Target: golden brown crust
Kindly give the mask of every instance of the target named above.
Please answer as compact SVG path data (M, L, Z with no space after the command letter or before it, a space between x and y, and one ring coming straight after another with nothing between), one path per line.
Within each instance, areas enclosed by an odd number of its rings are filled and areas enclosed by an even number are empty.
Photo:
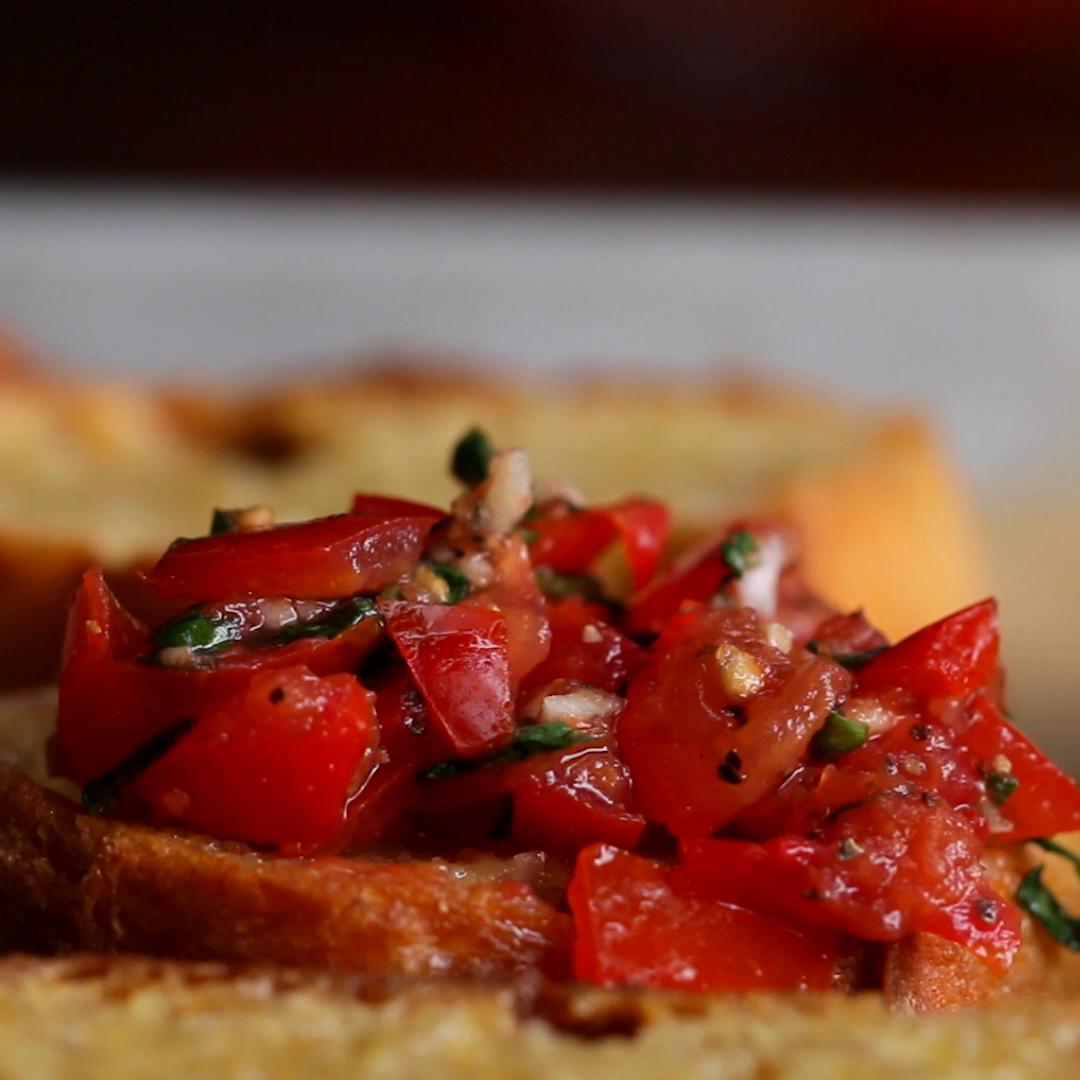
M0 765L0 950L132 952L179 958L268 963L383 976L485 977L538 967L556 972L565 957L569 920L519 882L471 880L440 861L385 862L324 858L302 861L275 859L197 838L91 817L62 797L44 790L17 768Z
M693 998L645 993L613 993L529 983L494 988L448 984L399 986L388 997L365 981L201 965L81 957L58 961L15 958L0 962L0 1076L48 1076L58 1080L100 1075L119 1080L156 1076L255 1076L275 1078L317 1075L325 1080L369 1075L391 1080L429 1076L458 1080L620 1077L624 1080L695 1076L712 1080L866 1080L919 1076L972 1080L1005 1075L1014 1080L1072 1076L1080 1050L1080 1002L1013 1002L1005 1007L939 1017L910 1017L888 1013L877 996L808 995Z

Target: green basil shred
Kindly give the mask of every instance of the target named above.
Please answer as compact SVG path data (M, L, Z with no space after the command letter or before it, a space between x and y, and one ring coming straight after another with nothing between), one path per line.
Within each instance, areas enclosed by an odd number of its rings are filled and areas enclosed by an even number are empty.
M82 803L90 812L100 814L106 812L114 807L122 789L148 769L176 745L179 740L191 730L195 723L194 719L183 719L156 735L115 766L86 784L82 793Z
M1041 923L1048 933L1057 941L1071 950L1080 952L1080 919L1069 914L1042 881L1043 866L1032 868L1023 878L1017 890L1016 898L1019 905ZM1044 850L1068 859L1080 875L1080 856L1047 838L1041 838L1031 841Z
M1003 805L1019 787L1021 783L1013 774L992 771L986 774L985 783L988 795L994 804Z
M235 521L235 517L238 511L215 508L211 517L210 535L214 536L237 531L237 527Z
M487 479L491 461L494 455L494 447L487 435L481 429L473 427L455 445L451 460L451 470L454 476L467 487L474 487Z
M187 647L197 653L213 652L239 640L241 636L241 629L238 620L223 617L213 618L198 610L183 614L167 623L159 629L154 638L154 651L177 647Z
M367 618L376 614L377 609L374 601L370 597L363 596L354 598L318 619L290 625L283 628L268 642L263 644L282 645L301 639L317 637L331 639L359 624Z
M751 566L753 556L757 553L758 547L756 539L749 531L740 529L736 531L721 544L720 551L722 558L736 578L741 578Z
M593 737L582 733L561 722L553 722L525 726L518 729L509 745L493 754L473 759L459 759L440 762L421 771L417 777L420 782L431 782L464 774L483 768L488 768L517 762L538 754L568 748L572 746L593 741Z
M865 743L869 735L869 726L865 723L845 716L839 711L830 712L822 729L818 732L813 741L813 748L816 755L821 758L830 759L855 750Z

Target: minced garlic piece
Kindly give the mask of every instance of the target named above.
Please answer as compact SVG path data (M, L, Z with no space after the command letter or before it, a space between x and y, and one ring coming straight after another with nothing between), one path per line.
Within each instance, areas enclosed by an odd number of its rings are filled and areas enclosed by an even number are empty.
M723 642L716 649L715 656L722 686L729 697L738 700L742 700L752 697L763 688L765 681L764 673L755 658L748 653L727 642Z
M785 655L790 653L793 646L794 636L791 630L779 622L770 622L765 625L765 634L769 643Z

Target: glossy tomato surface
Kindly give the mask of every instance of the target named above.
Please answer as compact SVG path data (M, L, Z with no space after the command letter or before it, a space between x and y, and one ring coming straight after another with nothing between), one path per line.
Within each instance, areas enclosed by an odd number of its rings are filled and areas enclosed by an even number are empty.
M941 803L928 805L920 796L906 796L894 792L869 798L837 815L817 838L783 835L759 844L737 840L697 840L684 843L679 875L714 898L751 906L805 926L823 926L873 941L894 941L921 930L958 942L999 970L1007 969L1020 945L1018 910L986 885L981 858L982 842L967 820Z
M506 619L501 612L475 607L379 601L379 608L391 637L426 704L432 721L437 725L456 754L466 756L479 754L497 747L508 741L514 730L513 706L508 656Z
M841 982L846 961L850 961L850 946L836 934L801 932L775 919L733 904L710 901L676 882L659 863L602 843L584 849L579 855L568 895L575 922L574 973L577 978L607 986L627 986L696 991L724 991L830 989Z
M335 841L343 829L347 801L372 766L378 738L372 695L348 674L320 678L302 667L257 673L242 691L220 701L199 718L193 729L135 782L135 793L149 803L156 818L217 836L281 849L299 855Z
M630 685L627 704L618 721L619 749L631 770L639 806L650 819L664 823L676 836L708 836L774 789L806 754L810 741L849 689L852 677L835 663L804 653L793 660L767 641L758 617L747 609L695 610L675 617ZM725 681L725 665L733 663L751 682L754 692L736 698Z
M193 601L215 601L247 596L319 599L343 598L360 593L374 593L393 584L417 563L426 538L438 518L430 516L378 517L356 514L343 514L307 522L248 532L234 532L176 542L149 573L147 580L160 596Z

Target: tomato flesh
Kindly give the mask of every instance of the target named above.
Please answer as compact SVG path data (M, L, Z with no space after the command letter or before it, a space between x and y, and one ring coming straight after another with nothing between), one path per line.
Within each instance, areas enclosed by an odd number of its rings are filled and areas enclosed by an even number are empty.
M631 769L638 803L649 818L665 824L676 836L708 836L768 793L799 763L813 737L851 684L850 675L834 663L807 654L795 663L765 640L757 615L747 609L687 612L674 619L629 687L627 704L618 721L619 750ZM725 689L717 650L733 650L757 671L761 685L747 701L733 700Z
M460 605L452 606L381 600L378 606L390 634L432 716L454 752L461 756L477 755L507 742L514 731L513 709L507 648L507 628L504 616L498 611Z
M826 990L840 982L846 947L837 934L806 934L773 918L736 905L703 899L679 883L658 863L603 843L582 850L567 894L577 929L573 952L574 976L604 986L629 986L689 991Z
M603 615L576 597L550 606L548 616L551 633L551 645L547 658L529 674L522 687L524 697L558 679L583 683L611 693L619 691L644 660L644 650L606 622Z
M909 636L876 657L860 670L858 680L860 689L870 690L891 687L901 687L926 698L955 697L986 687L997 672L1000 642L996 601L988 599L956 613Z
M529 548L535 565L547 567L559 573L576 573L589 571L599 556L618 539L624 546L634 589L642 589L654 575L670 533L671 523L670 511L664 504L652 499L634 498L606 507L574 508L564 501L557 501L526 523L535 536Z
M497 540L489 549L495 575L491 585L474 592L464 600L462 606L496 610L502 613L506 624L507 649L511 686L515 691L524 678L546 659L550 649L551 639L547 601L537 583L526 545L519 536L510 536Z
M330 599L377 592L394 583L418 562L426 537L438 518L429 516L379 517L355 514L345 514L257 531L228 533L175 543L146 577L159 596L196 601L217 601L246 596L287 596L294 599Z
M371 695L350 675L319 677L301 667L257 673L243 690L207 710L188 734L134 782L134 794L149 802L156 820L180 824L215 836L278 848L289 854L307 853L333 841L342 831L348 798L372 764L378 735Z
M1016 789L1000 804L999 817L1006 827L995 829L994 839L999 842L1022 841L1080 829L1080 791L1075 780L1044 755L1027 736L1010 723L996 706L983 697L972 705L973 720L959 738L963 745L976 755L984 771L993 772L1000 757L1008 764L1007 776L1016 782Z
M873 941L895 941L915 931L930 932L962 944L999 971L1008 967L1019 946L1019 911L992 891L984 880L979 837L964 818L941 803L927 805L923 799L888 792L840 813L817 839L783 835L760 844L736 840L695 840L683 844L680 873L705 893L721 900L745 904L807 926L824 926Z

